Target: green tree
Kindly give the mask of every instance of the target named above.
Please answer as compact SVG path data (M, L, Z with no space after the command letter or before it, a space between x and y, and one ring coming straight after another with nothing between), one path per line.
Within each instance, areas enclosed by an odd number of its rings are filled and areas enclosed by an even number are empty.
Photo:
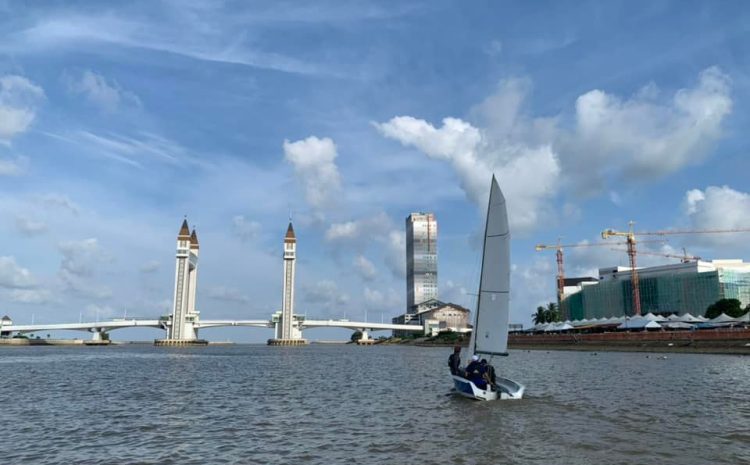
M561 317L557 303L549 302L546 307L540 306L537 307L536 312L532 317L535 324L547 323L556 322L560 321Z
M546 321L546 317L545 308L541 306L538 306L537 309L536 313L532 316L532 318L535 324L539 324L547 322Z
M350 338L351 342L356 342L362 338L362 332L358 330L354 331Z
M708 306L704 316L709 319L714 318L724 313L733 318L736 318L744 315L745 311L741 306L741 302L737 299L721 299L716 302Z
M557 303L550 302L545 310L546 322L556 322L560 321L560 314Z

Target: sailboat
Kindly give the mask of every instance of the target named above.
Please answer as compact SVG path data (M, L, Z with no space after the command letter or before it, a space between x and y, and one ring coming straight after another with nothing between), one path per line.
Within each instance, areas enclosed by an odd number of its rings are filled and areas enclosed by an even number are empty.
M477 306L473 321L473 328L469 347L470 355L489 358L490 364L493 356L507 356L510 274L510 236L505 199L493 174L491 184L485 231L481 272ZM480 400L493 400L522 399L525 386L509 379L497 376L495 385L481 389L473 382L460 376L452 375L456 392L465 397Z

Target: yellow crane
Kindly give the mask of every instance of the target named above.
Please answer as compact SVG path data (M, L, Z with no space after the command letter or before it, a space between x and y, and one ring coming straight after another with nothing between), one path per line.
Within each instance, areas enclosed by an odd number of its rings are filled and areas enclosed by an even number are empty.
M557 272L557 291L558 305L562 304L564 289L564 282L565 278L564 273L564 257L563 250L569 248L577 248L596 247L616 245L624 245L628 242L610 242L590 243L568 244L561 244L558 239L558 243L550 245L546 244L539 244L535 246L535 251L556 250ZM654 240L645 242L658 242L663 243L665 240Z
M632 296L634 315L640 316L641 312L640 289L638 275L636 268L636 236L659 236L676 235L699 234L731 233L750 232L750 228L724 229L684 230L639 231L633 231L634 221L629 221L629 231L619 231L612 229L607 229L601 232L602 239L607 239L611 237L623 237L626 239L627 251L630 263Z

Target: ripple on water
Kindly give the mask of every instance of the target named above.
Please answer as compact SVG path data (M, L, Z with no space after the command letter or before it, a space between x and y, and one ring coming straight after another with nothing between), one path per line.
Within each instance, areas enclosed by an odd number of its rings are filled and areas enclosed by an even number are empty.
M498 371L527 385L527 398L517 402L478 403L448 394L450 386L445 360L450 349L398 347L315 346L292 348L237 345L181 350L137 346L94 348L46 347L0 349L3 442L13 446L2 452L3 463L161 464L408 463L451 464L461 463L572 464L697 464L702 463L731 464L747 462L750 368L745 358L677 354L664 361L634 353L605 353L517 351L499 361Z

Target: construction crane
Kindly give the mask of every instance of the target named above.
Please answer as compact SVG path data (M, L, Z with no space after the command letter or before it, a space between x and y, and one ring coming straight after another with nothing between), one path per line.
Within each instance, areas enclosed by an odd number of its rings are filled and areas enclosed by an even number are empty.
M556 250L556 255L558 271L557 276L557 291L558 305L562 304L564 289L564 262L563 249L571 248L595 247L617 245L626 245L628 242L612 242L590 243L568 244L560 244L559 240L557 244L553 245L539 244L535 246L535 251L552 250ZM645 242L657 242L662 243L666 241L662 240L650 240Z
M682 263L687 263L701 260L702 258L698 256L694 256L688 255L685 249L683 247L683 255L672 254L655 252L645 252L643 251L637 252L641 255L645 255L658 256L670 258L676 258L680 259ZM613 251L618 251L627 252L629 249L616 248L612 248Z
M619 231L612 229L607 229L601 232L602 239L607 239L614 236L626 238L627 252L630 262L632 297L634 313L637 317L641 315L640 289L638 275L636 268L636 236L660 236L675 235L698 234L733 233L746 232L750 232L750 228L724 229L686 230L640 231L637 232L633 230L634 221L629 221L629 231Z

